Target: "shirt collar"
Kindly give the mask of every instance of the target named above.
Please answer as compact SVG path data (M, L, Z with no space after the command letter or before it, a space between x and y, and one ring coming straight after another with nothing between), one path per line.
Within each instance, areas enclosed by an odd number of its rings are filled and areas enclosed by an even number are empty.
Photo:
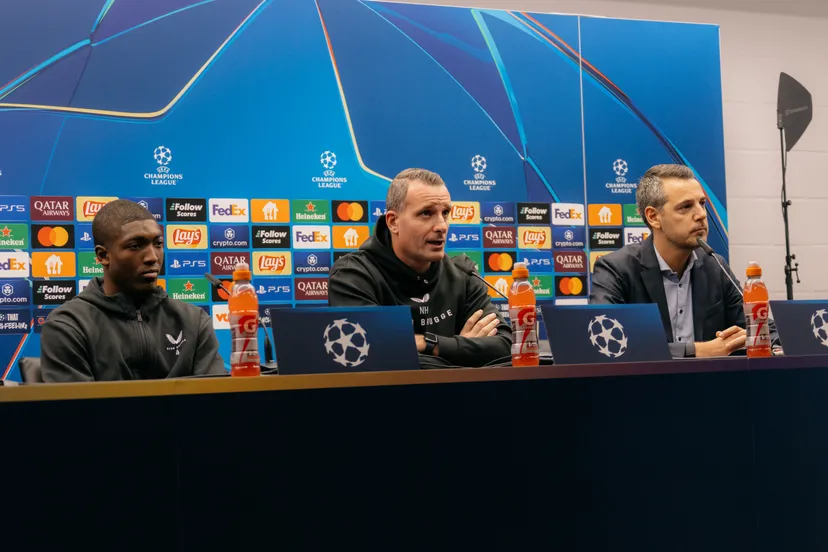
M666 262L659 253L656 247L654 245L654 249L660 269L662 273L666 272L669 274L675 274L675 273ZM687 269L690 269L695 262L696 262L698 258L695 249L688 260L688 264Z

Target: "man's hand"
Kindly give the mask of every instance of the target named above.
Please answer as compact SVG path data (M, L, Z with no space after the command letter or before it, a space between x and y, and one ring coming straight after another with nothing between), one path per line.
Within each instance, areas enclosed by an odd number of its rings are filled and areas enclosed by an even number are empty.
M717 332L717 336L713 341L695 343L696 357L700 358L707 357L726 356L739 349L744 348L746 341L746 331L738 326L733 326L725 330Z
M460 336L470 338L493 336L497 335L497 328L499 321L496 313L492 313L482 318L483 310L477 310L467 321L461 331Z
M427 343L426 342L423 335L419 334L415 334L415 341L418 354L419 353L425 353ZM439 345L435 345L435 346L431 354L434 356L439 356Z

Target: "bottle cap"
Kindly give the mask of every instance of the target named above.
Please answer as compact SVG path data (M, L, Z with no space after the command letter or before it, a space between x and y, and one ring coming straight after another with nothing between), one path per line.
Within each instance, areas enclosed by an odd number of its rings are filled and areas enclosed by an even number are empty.
M249 266L246 262L241 262L237 264L233 273L233 281L246 280L251 280L252 277Z
M762 269L756 261L749 261L746 271L746 275L749 277L758 277L762 276Z
M525 262L516 262L514 265L512 274L513 278L528 278L529 272L527 266Z

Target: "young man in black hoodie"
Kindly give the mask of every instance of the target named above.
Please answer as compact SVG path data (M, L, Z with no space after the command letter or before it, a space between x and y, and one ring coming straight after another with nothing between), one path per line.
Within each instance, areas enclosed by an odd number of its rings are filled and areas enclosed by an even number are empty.
M200 308L171 299L157 283L163 260L163 232L151 213L142 206L127 200L116 200L102 207L94 219L92 228L96 254L103 267L103 278L94 278L83 292L51 313L41 331L41 368L44 382L66 382L156 379L202 374L226 374L210 317Z
M451 197L440 175L423 169L406 169L396 176L389 188L386 200L387 214L378 220L373 237L367 240L358 251L340 258L332 268L328 289L330 306L358 306L409 305L412 310L415 337L418 353L441 357L454 365L465 366L481 366L497 359L508 360L511 350L511 328L498 314L483 283L467 273L476 267L468 257L462 256L451 259L444 253L451 209Z

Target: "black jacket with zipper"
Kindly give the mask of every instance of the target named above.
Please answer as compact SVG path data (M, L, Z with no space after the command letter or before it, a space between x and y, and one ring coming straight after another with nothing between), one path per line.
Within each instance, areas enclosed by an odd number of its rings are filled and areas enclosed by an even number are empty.
M195 375L227 373L218 351L218 342L213 329L211 317L198 307L169 298L164 290L159 287L138 306L131 299L120 294L108 297L102 292L102 278L93 278L83 292L51 313L41 330L41 368L44 382L108 381L144 379L159 379Z
M446 256L439 262L434 262L424 274L419 274L399 259L392 250L390 233L384 217L378 220L373 237L369 238L358 250L339 259L332 268L328 288L329 305L334 307L351 306L385 306L406 305L411 308L415 334L430 332L438 336L438 355L457 366L481 366L497 359L508 360L511 353L511 327L498 315L497 335L489 337L469 338L459 336L466 322L476 310L482 309L485 316L498 310L491 301L486 288L482 282L459 269L455 264L463 264L472 270L476 269L473 261L464 255L452 259Z

